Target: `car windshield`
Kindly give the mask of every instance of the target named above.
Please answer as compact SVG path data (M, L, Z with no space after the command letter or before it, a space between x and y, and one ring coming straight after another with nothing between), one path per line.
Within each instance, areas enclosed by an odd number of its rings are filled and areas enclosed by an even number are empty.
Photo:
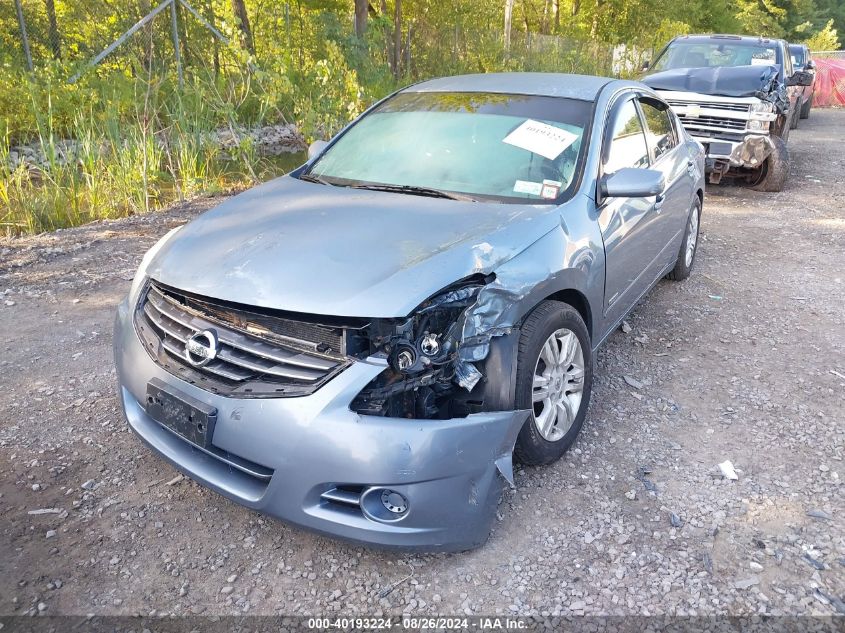
M668 45L654 63L651 69L655 72L683 68L717 67L753 65L777 65L781 63L778 53L778 47L774 44L750 41L715 40L709 41L694 41L676 40Z
M592 102L552 97L485 93L407 92L390 98L354 124L300 177L332 185L394 190L422 195L442 194L446 197L468 198L517 203L560 203L571 195L580 166L586 131L592 108Z

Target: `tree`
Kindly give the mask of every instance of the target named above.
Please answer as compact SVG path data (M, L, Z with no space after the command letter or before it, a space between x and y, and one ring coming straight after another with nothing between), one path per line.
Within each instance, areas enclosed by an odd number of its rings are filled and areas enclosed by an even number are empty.
M837 30L833 28L834 20L832 19L826 23L825 27L811 36L806 42L811 51L832 51L839 50L840 46Z
M358 38L363 38L365 34L367 26L367 21L369 8L369 4L368 0L355 0L355 6L354 21L355 33Z
M49 43L54 59L59 60L61 59L61 50L60 37L57 22L55 6L54 0L45 0L45 7L48 19L48 31Z
M512 21L514 4L514 0L505 0L504 27L504 47L506 51L510 51L511 37Z
M394 11L394 47L393 51L394 55L394 72L397 79L401 76L402 39L402 9L401 0L395 0Z
M243 45L251 54L255 55L255 49L254 42L247 11L244 0L231 0L232 9L241 32Z

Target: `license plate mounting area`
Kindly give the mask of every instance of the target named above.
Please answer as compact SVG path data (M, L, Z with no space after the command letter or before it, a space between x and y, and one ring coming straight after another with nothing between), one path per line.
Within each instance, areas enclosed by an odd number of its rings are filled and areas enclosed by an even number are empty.
M157 378L154 378L147 383L146 402L146 412L155 421L195 445L206 449L210 448L217 417L217 408L200 401L193 397L180 391Z

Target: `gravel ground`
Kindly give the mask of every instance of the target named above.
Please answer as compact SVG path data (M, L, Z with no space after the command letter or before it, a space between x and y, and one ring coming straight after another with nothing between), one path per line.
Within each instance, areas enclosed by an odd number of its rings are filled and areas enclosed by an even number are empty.
M118 410L111 352L112 316L144 251L164 232L217 202L203 199L159 215L109 222L0 244L0 615L23 614L399 614L845 614L845 413L845 111L817 111L791 136L792 174L786 191L768 195L730 186L711 186L705 205L701 249L693 278L683 283L661 282L599 353L592 405L581 438L563 460L547 468L517 468L515 490L507 490L488 544L465 554L412 555L369 550L319 537L250 512L191 482L146 450L126 426ZM731 460L739 480L723 479L716 464Z

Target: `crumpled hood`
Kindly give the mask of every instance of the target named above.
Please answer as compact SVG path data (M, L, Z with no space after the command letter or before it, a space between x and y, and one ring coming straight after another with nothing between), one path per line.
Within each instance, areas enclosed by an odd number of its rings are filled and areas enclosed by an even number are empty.
M644 76L642 82L654 89L693 92L701 94L732 97L743 97L754 96L766 100L766 95L778 90L780 84L778 67L774 65L747 65L732 67L711 67L668 70Z
M179 289L214 298L263 307L323 315L370 317L406 316L425 299L451 283L477 272L488 274L560 224L558 208L551 205L521 205L458 201L328 186L282 177L239 195L210 210L179 230L161 249L149 264L148 276Z

